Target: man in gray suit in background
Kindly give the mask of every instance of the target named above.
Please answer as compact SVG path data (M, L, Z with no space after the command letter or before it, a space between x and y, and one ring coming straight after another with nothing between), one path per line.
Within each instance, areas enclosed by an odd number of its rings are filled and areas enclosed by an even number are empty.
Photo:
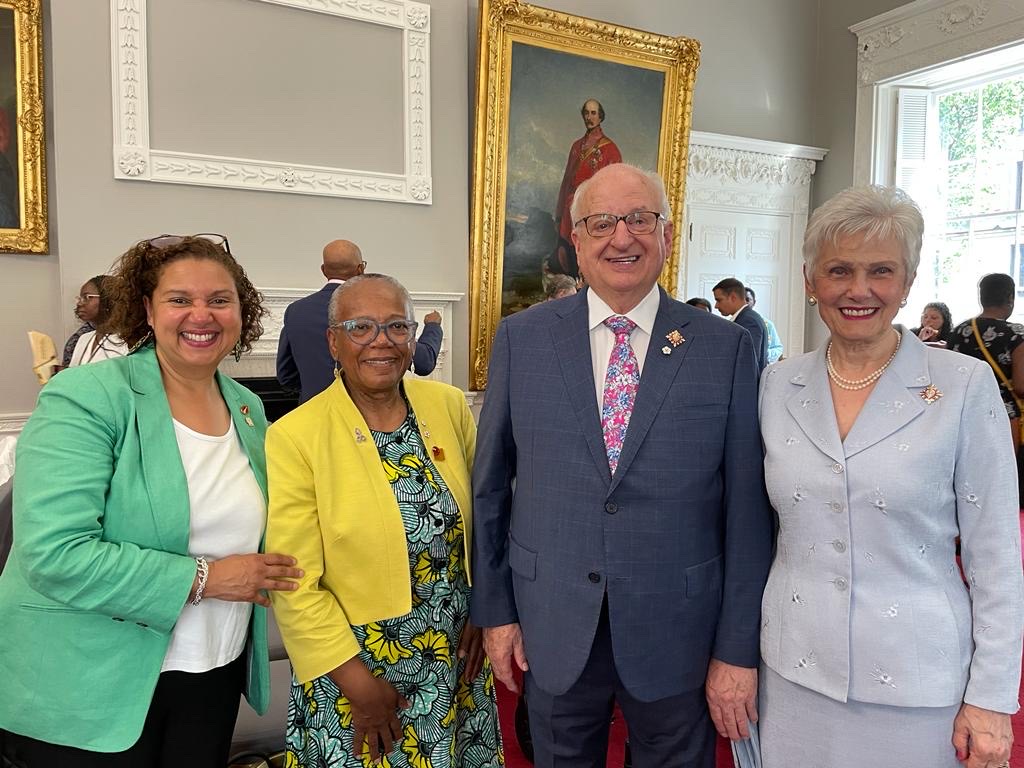
M657 176L620 163L604 168L579 187L572 209L573 240L588 287L573 298L539 304L502 321L494 342L474 464L473 621L484 628L484 643L497 677L516 692L513 665L523 670L537 768L604 766L611 709L617 700L628 724L634 765L709 768L714 764L714 730L738 739L755 717L760 601L770 559L771 515L765 493L757 413L757 369L749 333L739 327L670 298L656 283L672 244L673 226L663 183Z

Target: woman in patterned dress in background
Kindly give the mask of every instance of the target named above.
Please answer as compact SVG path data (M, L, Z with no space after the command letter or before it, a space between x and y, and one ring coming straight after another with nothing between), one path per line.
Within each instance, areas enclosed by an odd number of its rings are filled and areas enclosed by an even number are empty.
M461 391L439 382L402 378L411 361L416 330L409 293L391 277L368 274L347 281L337 289L330 303L328 342L340 369L337 382L272 426L267 442L270 495L267 546L291 545L305 576L288 599L274 600L274 612L294 670L287 731L287 765L296 767L345 766L359 768L379 759L386 768L497 768L503 761L492 674L483 654L480 630L468 623L470 512L470 474L475 446L475 425Z

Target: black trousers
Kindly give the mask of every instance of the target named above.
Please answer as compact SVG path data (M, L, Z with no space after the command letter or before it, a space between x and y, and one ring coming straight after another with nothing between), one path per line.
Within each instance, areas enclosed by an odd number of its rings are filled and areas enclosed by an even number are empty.
M201 673L169 671L160 675L140 738L133 746L123 752L105 753L52 744L0 729L0 764L5 768L123 768L224 768L227 764L232 737L245 678L246 653L223 667Z
M703 687L682 694L651 702L640 701L631 696L620 680L614 663L606 599L589 658L579 679L564 695L552 695L540 688L529 671L524 675L525 688L534 753L534 768L605 768L613 703L618 702L626 723L633 764L636 768L713 768L715 757L715 731L710 717Z

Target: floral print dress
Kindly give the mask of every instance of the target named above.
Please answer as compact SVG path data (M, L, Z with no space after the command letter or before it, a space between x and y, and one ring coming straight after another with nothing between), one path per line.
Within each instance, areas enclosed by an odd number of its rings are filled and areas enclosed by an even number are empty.
M386 678L411 705L399 713L404 738L381 761L382 768L496 768L504 764L492 672L488 663L470 685L459 680L463 664L456 654L461 633L468 616L469 588L464 570L464 529L455 500L424 448L411 406L407 418L394 432L371 432L402 515L407 539L412 587L412 609L407 615L352 627L362 649L359 656L375 676ZM370 765L369 753L353 755L353 726L350 704L327 675L304 684L293 681L289 706L286 761L287 768L316 768L340 766L362 768Z

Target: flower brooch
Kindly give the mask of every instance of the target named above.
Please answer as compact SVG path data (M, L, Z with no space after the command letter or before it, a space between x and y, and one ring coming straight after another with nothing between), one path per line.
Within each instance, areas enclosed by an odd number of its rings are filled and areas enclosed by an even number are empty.
M681 345L685 340L678 330L671 330L665 337L669 342L671 346L667 345L662 347L661 351L663 355L670 355L673 349Z

